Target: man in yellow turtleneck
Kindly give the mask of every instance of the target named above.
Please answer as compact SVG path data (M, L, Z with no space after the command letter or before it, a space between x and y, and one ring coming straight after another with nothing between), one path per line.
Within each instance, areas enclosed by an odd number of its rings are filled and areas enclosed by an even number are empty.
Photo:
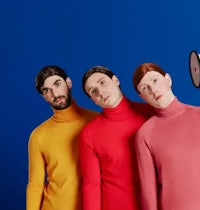
M51 106L53 110L54 114L31 132L28 146L29 162L29 174L26 192L26 210L81 210L80 183L80 179L77 143L79 133L86 124L88 122L99 114L98 113L78 106L72 98L71 93L72 82L63 69L57 66L45 66L37 75L35 83L36 89Z

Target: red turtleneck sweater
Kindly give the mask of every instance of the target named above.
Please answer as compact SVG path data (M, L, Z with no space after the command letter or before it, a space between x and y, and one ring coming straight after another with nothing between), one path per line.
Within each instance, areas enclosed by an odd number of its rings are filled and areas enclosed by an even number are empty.
M166 109L156 109L156 115L146 122L138 131L135 142L140 175L141 187L142 209L145 210L200 210L200 128L200 109L181 103L175 98Z
M83 198L83 210L139 210L138 193L138 176L133 155L134 153L131 148L133 137L136 131L149 116L148 112L149 112L148 106L142 103L131 102L124 97L117 107L113 108L105 108L99 116L85 127L81 133L80 144L80 158L83 182L82 188Z

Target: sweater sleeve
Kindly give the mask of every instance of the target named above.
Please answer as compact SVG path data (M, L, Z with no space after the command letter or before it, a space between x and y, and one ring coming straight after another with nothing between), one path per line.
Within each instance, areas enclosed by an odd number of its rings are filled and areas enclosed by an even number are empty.
M29 176L28 179L28 183L26 191L26 210L40 210L41 208L42 199L44 187L45 169L45 163L42 155L40 151L37 139L34 134L33 132L30 137L28 145L29 167L28 172Z
M94 149L89 141L90 140L88 135L86 131L83 130L81 134L80 133L79 148L80 158L80 162L82 177L82 186L83 206L83 210L101 210L101 186L100 169L100 165L98 156L95 152Z
M154 165L154 161L149 147L145 140L146 140L145 136L139 129L137 133L136 132L135 145L136 153L138 165L140 181L140 190L141 200L142 210L156 210L158 209L157 204L157 193L156 174Z

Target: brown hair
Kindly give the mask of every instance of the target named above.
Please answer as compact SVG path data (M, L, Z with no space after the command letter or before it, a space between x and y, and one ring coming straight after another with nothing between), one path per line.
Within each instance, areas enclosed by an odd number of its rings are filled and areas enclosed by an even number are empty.
M133 74L133 78L132 79L133 85L136 91L139 93L138 89L137 88L137 87L141 80L146 74L147 73L151 71L155 71L163 75L164 77L166 73L160 66L156 65L158 64L150 63L144 63L142 64L136 68L136 69Z
M42 92L40 88L42 87L40 86L43 86L45 80L49 77L55 75L57 75L61 77L62 77L65 81L67 77L68 77L64 70L60 67L55 65L48 65L50 66L46 66L41 69L37 75L35 79L35 86L37 90L41 95L42 93Z
M93 74L97 72L102 73L106 75L111 78L114 76L112 75L115 75L112 71L104 66L93 66L92 68L88 69L85 73L82 78L82 86L83 90L88 97L90 97L90 95L86 92L85 88L85 84L88 78Z

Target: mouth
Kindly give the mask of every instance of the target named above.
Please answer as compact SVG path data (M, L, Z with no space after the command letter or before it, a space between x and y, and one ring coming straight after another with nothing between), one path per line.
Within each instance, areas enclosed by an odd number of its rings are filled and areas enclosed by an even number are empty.
M155 100L157 101L163 96L161 95L159 96L154 97Z
M111 96L108 96L104 98L103 99L104 104L110 97Z
M60 98L55 99L55 103L59 103L63 101L64 99L64 97L58 97Z

